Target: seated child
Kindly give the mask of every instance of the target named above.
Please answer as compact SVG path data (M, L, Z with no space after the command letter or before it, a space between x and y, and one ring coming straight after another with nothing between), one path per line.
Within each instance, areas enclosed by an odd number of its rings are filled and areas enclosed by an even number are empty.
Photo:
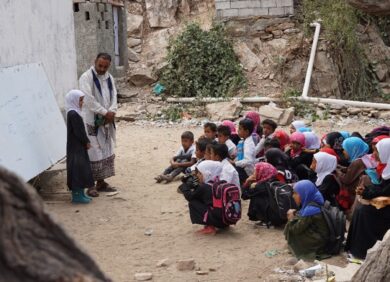
M336 198L340 191L340 185L334 173L337 167L337 160L336 156L323 152L319 152L314 155L313 160L310 168L316 172L317 179L315 183L318 189L321 193L325 200L329 201L332 206L338 206Z
M190 167L196 162L192 157L195 150L194 141L194 136L192 132L186 130L181 136L181 143L182 145L170 162L170 166L164 171L162 175L155 177L156 182L159 183L165 180L167 184L172 181L175 177L186 170L186 168Z
M314 152L305 150L305 137L303 133L299 132L294 132L290 137L291 145L291 149L287 151L287 154L290 158L290 167L293 169L300 180L305 179L312 179L312 172L309 168L312 162Z
M224 120L221 124L221 125L230 127L230 131L231 133L230 138L235 145L237 145L241 139L238 135L237 132L236 128L235 123L229 120Z
M212 141L209 139L203 136L202 135L195 143L195 151L193 157L193 159L195 155L196 161L196 163L189 168L187 168L186 173L189 174L193 173L195 170L198 164L205 160L206 151L207 145L212 144Z
M265 162L260 162L255 165L255 169L253 174L249 176L242 189L242 199L246 200L250 199L248 214L249 220L254 221L261 221L269 225L271 224L268 222L269 213L268 209L269 205L269 201L268 192L267 188L268 182L272 182L277 181L278 172L276 168L270 164Z
M260 124L260 119L261 121L260 115L258 112L252 111L250 111L245 114L244 119L249 119L252 121L254 125L252 135L255 146L256 145L258 144L261 138L261 135L258 134L259 129L257 128L261 127Z
M217 128L216 124L211 122L208 122L203 125L204 130L204 137L205 137L211 140L215 140L217 137Z
M274 134L275 131L277 127L277 123L272 120L268 119L266 119L262 122L263 134L263 135L260 141L256 146L256 155L259 155L259 157L264 156L264 144L266 140L269 140L273 138Z
M251 119L244 119L239 122L239 127L238 134L242 139L237 146L237 156L234 163L235 163L236 169L239 175L241 185L245 182L249 175L253 173L255 161L255 145L252 136L253 129L254 125Z
M220 176L222 169L222 164L216 161L206 160L200 163L196 169L196 176L197 180L194 185L189 185L188 183L184 183L179 187L185 198L189 203L189 211L192 224L198 224L206 226L203 229L198 231L198 233L205 234L209 234L213 235L216 234L216 228L225 228L226 226L223 222L221 209L213 207L212 189L211 184Z
M288 222L285 227L284 234L288 244L289 248L298 259L311 260L329 257L324 251L329 239L329 230L326 222L319 207L311 205L310 203L314 203L320 206L323 206L324 200L321 194L313 183L308 180L301 180L294 185L293 190L294 188L293 198L297 205L298 206L302 206L298 212L292 209L287 212Z
M89 158L87 150L91 147L90 141L87 136L85 129L83 120L81 115L81 111L83 103L84 93L78 90L72 90L66 95L65 99L67 115L67 144L66 149L67 161L66 165L67 169L67 183L68 187L72 192L72 203L90 203L91 199L85 194L84 189L94 187L94 182Z
M221 125L217 128L218 136L218 142L221 144L225 144L228 148L229 158L233 160L235 159L236 155L236 146L230 138L231 132L229 127Z
M236 185L239 189L240 187L240 182L238 173L234 167L230 162L228 152L228 147L224 144L216 144L211 146L211 159L214 161L220 161L222 164L222 171L220 176L220 180L223 180L227 182Z
M291 183L296 181L297 177L291 170L289 164L289 159L287 155L281 149L277 148L271 148L266 151L265 156L265 160L266 162L271 164L272 165L277 169L278 173L276 177L277 180L283 183Z

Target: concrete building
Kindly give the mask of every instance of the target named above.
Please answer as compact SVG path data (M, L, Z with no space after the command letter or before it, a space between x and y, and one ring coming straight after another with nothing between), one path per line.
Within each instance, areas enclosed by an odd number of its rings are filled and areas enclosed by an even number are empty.
M216 9L218 18L244 17L257 16L284 16L293 15L294 9L293 0L215 0Z
M58 104L62 108L64 104L64 96L71 89L77 87L77 74L76 57L72 3L70 0L47 0L43 1L31 0L18 0L6 1L2 0L0 6L0 69L7 67L32 63L42 63L51 85L54 91ZM21 77L21 83L23 83L23 77ZM6 93L1 93L0 95L6 95Z
M127 36L126 17L125 0L73 0L73 7L75 31L77 60L77 74L79 76L90 67L93 63L97 54L101 52L109 53L113 59L110 71L114 76L119 76L124 75L128 66L127 51Z

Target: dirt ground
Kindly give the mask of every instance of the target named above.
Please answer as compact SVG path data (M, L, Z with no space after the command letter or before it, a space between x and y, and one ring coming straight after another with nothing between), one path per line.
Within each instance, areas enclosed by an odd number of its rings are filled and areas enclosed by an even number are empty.
M107 274L116 282L134 281L134 274L138 272L153 272L153 281L264 281L274 268L281 267L290 256L281 229L268 229L254 226L247 218L246 214L248 203L243 201L243 219L235 226L215 236L201 236L194 233L201 226L192 225L189 218L187 202L176 190L181 181L177 180L170 184L156 184L153 177L162 171L168 164L168 160L179 147L180 135L184 130L192 130L197 137L203 132L200 126L190 128L175 124L169 128L149 125L137 125L121 122L118 126L116 158L116 176L108 180L112 185L119 188L120 194L109 198L103 193L89 205L72 205L68 199L46 201L47 208L79 243L81 247L85 248ZM336 129L353 130L358 128L365 133L372 125L354 120L351 124L333 125L319 122L316 131L320 133L330 130L330 126ZM209 272L203 276L197 275L195 271L181 272L176 269L175 261L189 258L195 259L197 268ZM156 268L156 262L168 258L170 263L168 267ZM269 259L264 253L271 250L277 250L281 253ZM335 257L330 262L341 265L345 262L341 257Z

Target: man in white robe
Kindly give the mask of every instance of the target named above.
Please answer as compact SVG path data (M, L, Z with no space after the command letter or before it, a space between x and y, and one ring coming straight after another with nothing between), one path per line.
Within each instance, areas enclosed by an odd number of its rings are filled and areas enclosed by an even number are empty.
M88 151L92 169L93 177L96 182L96 186L87 193L91 196L98 196L97 191L108 192L116 191L116 189L110 186L105 179L115 175L114 161L115 157L114 151L116 130L114 121L117 108L117 92L115 86L113 77L108 72L111 62L111 55L104 53L99 53L95 61L95 65L82 74L79 80L80 90L85 94L83 111L86 130L91 143L91 149Z

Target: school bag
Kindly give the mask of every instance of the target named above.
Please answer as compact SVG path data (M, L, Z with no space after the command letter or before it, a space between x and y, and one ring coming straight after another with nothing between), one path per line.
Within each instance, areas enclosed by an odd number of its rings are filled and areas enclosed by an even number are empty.
M274 181L276 182L267 183L266 187L268 200L267 198L265 209L264 220L267 224L268 229L271 224L275 226L279 226L287 222L287 211L290 209L297 209L296 204L292 196L293 192L292 186L278 181Z
M346 226L346 217L344 213L337 207L331 205L329 201L325 201L323 206L317 205L319 204L312 202L308 204L320 208L323 216L327 224L329 231L329 239L326 245L325 250L327 254L332 255L338 255L342 250L345 238Z
M229 225L235 225L241 218L241 208L240 189L236 185L228 183L225 181L215 181L212 186L212 193L213 207L222 209L222 219L224 224Z

